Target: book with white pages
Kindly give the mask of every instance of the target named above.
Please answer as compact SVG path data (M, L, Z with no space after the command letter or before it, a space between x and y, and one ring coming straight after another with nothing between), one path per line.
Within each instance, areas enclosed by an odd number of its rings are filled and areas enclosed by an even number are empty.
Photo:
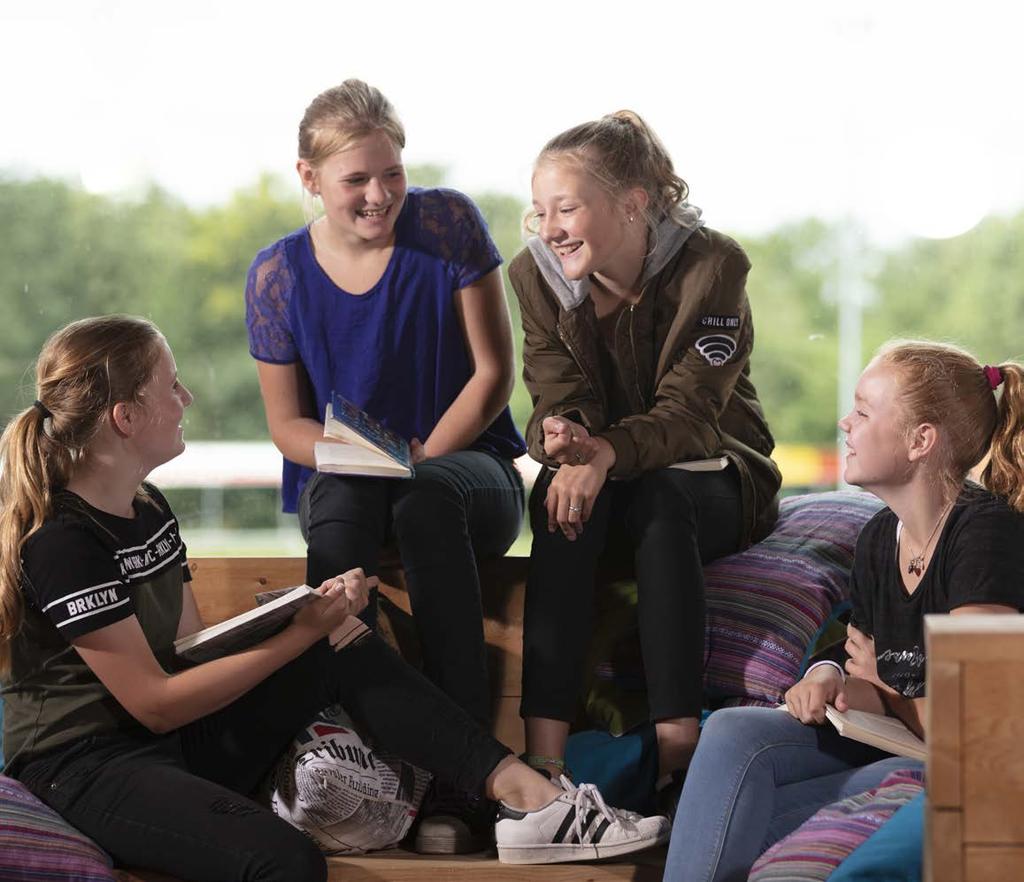
M260 643L284 628L298 610L318 596L309 586L303 585L285 591L273 599L255 608L176 640L174 646L177 655L194 663L200 663L235 653Z
M673 463L670 468L696 472L715 471L723 470L729 465L729 460L727 456L721 456L703 459L684 461Z
M403 478L411 478L414 473L409 445L403 438L341 395L333 393L326 406L324 433L325 440L315 442L314 455L317 471L326 473Z
M842 736L873 746L892 754L920 760L926 760L927 750L925 742L914 734L902 721L896 718L866 711L851 709L840 711L831 705L826 705L826 718Z

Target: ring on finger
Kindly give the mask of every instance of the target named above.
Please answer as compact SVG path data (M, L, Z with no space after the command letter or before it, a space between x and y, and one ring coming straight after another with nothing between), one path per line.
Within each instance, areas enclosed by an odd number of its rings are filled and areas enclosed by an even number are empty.
M578 513L582 512L582 505L569 505L568 510L571 513Z
M575 452L574 459L577 464L581 464L584 462L583 455L579 452Z

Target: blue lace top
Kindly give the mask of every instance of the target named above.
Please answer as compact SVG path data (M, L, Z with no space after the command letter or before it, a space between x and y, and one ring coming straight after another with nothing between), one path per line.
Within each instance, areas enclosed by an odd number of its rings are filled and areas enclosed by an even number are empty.
M453 190L411 188L397 221L394 251L380 280L365 294L352 295L335 285L315 260L308 230L302 227L260 252L250 267L246 289L246 317L251 353L255 359L276 364L301 363L310 381L321 420L332 389L353 402L407 439L425 440L471 376L466 341L454 307L454 292L479 280L502 262L477 207L464 195ZM526 449L507 407L470 447L509 457L521 455ZM293 511L312 469L284 460L282 490L284 511Z

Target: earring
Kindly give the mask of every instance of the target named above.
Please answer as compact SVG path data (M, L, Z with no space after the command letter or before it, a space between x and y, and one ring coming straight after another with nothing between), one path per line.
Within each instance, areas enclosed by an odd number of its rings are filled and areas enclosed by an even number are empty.
M634 217L633 215L629 215L628 217L628 221L629 223L633 223L634 221Z

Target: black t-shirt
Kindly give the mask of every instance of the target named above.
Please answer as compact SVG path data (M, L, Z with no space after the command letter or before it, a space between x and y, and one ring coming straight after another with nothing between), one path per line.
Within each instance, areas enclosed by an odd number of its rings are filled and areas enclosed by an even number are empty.
M153 486L145 485L149 501L139 498L134 502L135 518L123 518L98 510L73 493L62 491L55 495L52 517L26 541L22 551L24 620L12 643L12 667L4 682L4 750L11 770L34 756L86 735L142 729L91 671L70 643L72 639L135 615L158 661L169 673L177 669L172 646L181 617L183 581L190 579L177 521L163 496Z
M924 614L945 613L968 604L1001 604L1024 610L1024 516L1010 508L1005 501L976 485L968 483L958 497L941 532L928 567L913 594L907 594L899 569L897 541L897 516L887 507L874 516L864 527L858 539L851 584L854 624L874 639L879 679L908 698L925 696L925 669Z

